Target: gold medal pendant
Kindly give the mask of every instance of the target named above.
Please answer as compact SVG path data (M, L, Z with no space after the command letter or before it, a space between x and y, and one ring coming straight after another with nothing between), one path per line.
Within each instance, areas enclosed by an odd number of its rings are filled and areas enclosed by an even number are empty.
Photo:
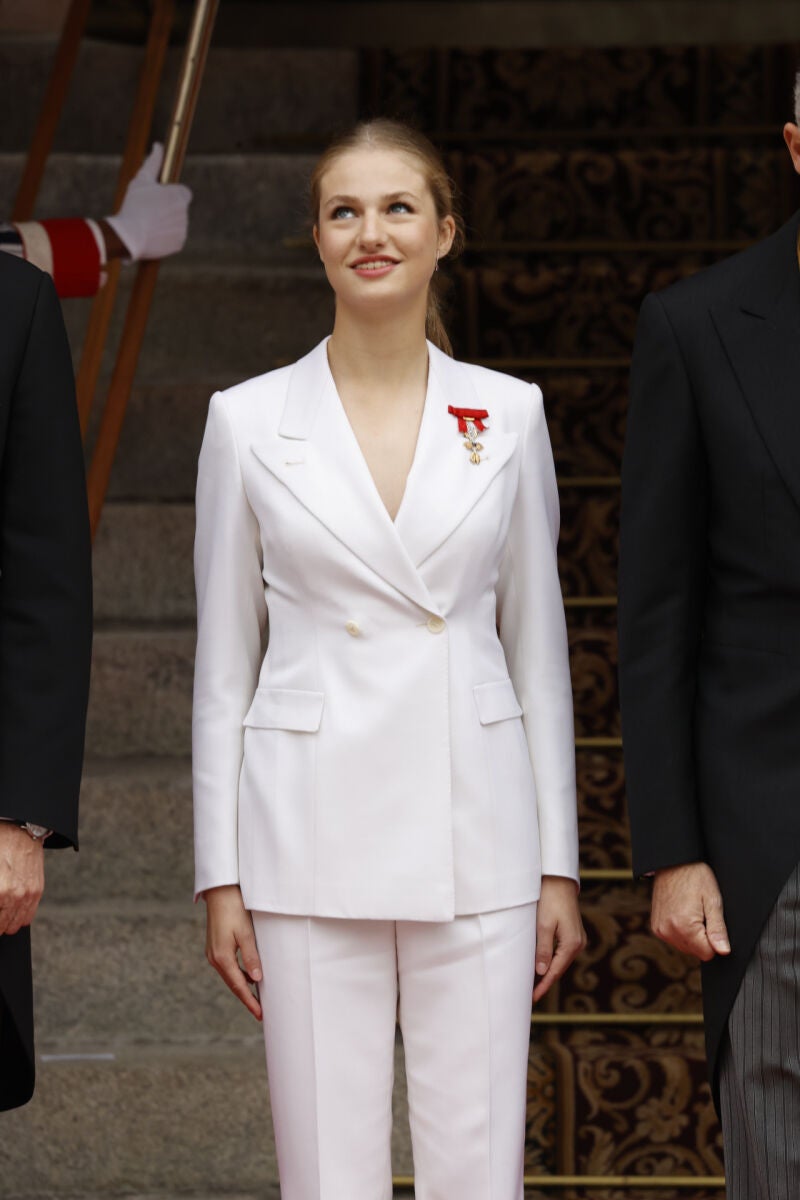
M473 421L467 418L466 423L467 440L463 443L466 449L470 450L470 462L477 465L481 462L480 452L484 447L478 440L478 431Z
M458 418L458 429L461 434L465 435L466 439L463 443L464 447L470 452L470 462L475 465L479 465L481 461L481 452L485 448L478 440L479 431L486 429L483 422L489 415L486 410L478 410L458 408L448 405L448 412Z

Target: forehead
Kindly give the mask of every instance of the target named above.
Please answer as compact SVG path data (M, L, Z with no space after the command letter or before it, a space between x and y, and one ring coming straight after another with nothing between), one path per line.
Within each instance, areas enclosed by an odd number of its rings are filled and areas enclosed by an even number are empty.
M427 181L420 164L413 156L402 151L381 147L360 147L346 152L336 157L321 179L321 203L325 203L327 197L339 194L367 198L402 192L410 192L420 196L428 193Z

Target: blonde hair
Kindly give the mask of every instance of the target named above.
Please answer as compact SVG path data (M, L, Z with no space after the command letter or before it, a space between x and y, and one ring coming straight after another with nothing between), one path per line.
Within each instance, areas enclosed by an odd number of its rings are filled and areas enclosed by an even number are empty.
M348 152L364 147L389 149L403 153L417 160L427 183L439 222L450 215L455 222L456 232L449 254L454 255L462 251L464 240L464 225L456 203L455 187L448 174L440 153L426 136L402 122L384 118L361 121L354 128L335 139L321 155L312 172L310 184L311 216L314 224L318 224L322 179L336 159ZM449 355L453 356L453 349L443 321L441 287L438 276L434 276L429 287L426 316L426 336L435 345Z

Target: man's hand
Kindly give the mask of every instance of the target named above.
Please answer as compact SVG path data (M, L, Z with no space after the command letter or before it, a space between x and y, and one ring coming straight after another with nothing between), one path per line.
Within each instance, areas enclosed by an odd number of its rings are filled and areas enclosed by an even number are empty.
M44 889L44 858L43 841L32 839L27 832L18 826L7 822L0 822L0 935L13 934L32 923Z
M575 881L570 878L544 875L537 909L536 974L539 978L533 992L533 1002L538 1001L563 974L579 952L585 947L587 939L583 928L578 905L578 889Z
M685 953L695 956L703 961L710 961L716 954L727 955L731 950L723 914L722 896L714 873L706 863L697 862L656 871L652 894L651 927L657 937Z
M256 984L263 978L251 917L244 905L239 887L235 884L208 889L205 894L207 909L206 957L234 994L258 1020L262 1019L261 1005L251 990L251 985Z

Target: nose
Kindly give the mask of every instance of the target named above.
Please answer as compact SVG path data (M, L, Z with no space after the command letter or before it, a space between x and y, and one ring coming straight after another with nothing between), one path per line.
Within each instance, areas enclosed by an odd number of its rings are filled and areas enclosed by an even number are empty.
M359 232L360 242L364 247L369 249L385 244L386 236L380 214L373 210L368 209L364 213Z

